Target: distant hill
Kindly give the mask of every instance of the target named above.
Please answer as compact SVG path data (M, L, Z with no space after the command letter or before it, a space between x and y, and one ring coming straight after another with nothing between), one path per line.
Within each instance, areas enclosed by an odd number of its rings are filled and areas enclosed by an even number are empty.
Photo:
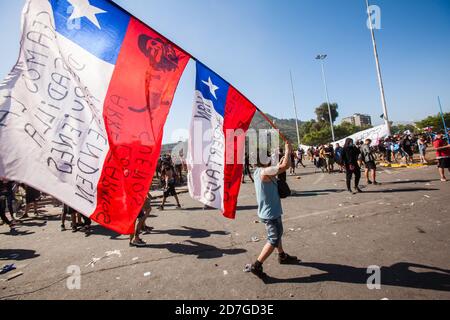
M297 141L296 123L295 119L280 119L270 115L266 114L270 120L274 123L284 136L285 135L290 141ZM256 130L265 129L272 129L271 125L267 121L258 111L256 113L250 127ZM303 122L299 121L299 126L301 126Z

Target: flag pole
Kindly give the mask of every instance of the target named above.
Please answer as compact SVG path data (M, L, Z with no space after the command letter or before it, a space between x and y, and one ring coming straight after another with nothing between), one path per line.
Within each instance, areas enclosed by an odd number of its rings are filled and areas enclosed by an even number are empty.
M287 138L283 135L279 129L267 115L257 107L255 106L256 109L270 125L277 131L284 142L289 142Z
M441 101L439 95L438 97L438 101L440 109L440 113L442 118L444 130L445 130L445 135L447 139L448 142L450 142L450 139L445 121L445 120L442 107Z
M298 117L296 101L295 93L294 88L292 73L291 69L290 71L290 76L292 91L293 98L293 102L295 114L296 125L298 144L298 148L300 148L300 133L299 128Z
M129 15L134 17L138 21L154 32L161 37L168 40L173 46L187 55L193 60L201 63L210 70L215 73L213 70L203 63L193 55L179 46L156 30L144 22L140 19L136 17L128 11L117 4L113 0L108 0L109 3L118 9ZM256 109L275 130L277 130L281 138L286 142L288 142L287 138L285 137L275 125L267 116L264 112L263 112L249 99L241 92L237 88L233 86L236 91L241 95L247 99L250 103L254 105ZM221 77L225 82L231 86L230 82Z

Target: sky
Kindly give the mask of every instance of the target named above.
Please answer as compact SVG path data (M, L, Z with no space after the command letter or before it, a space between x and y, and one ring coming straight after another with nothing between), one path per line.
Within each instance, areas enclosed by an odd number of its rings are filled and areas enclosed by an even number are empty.
M370 32L366 25L367 17L364 0L137 0L115 0L118 4L183 48L220 75L243 93L262 110L279 118L295 118L289 72L292 71L299 117L303 122L315 118L314 109L326 100L320 65L314 58L320 53L327 54L325 69L331 103L338 102L340 115L338 122L344 117L357 113L371 114L374 124L381 123L382 109ZM444 112L450 112L450 0L371 0L371 4L381 8L381 30L375 30L390 119L394 121L415 121L439 112L437 96L441 96ZM0 78L4 79L18 58L20 32L20 15L25 0L0 0L0 35L2 46L0 50ZM191 62L186 69L178 88L166 126L164 142L175 142L186 135L190 121L194 96L195 64Z

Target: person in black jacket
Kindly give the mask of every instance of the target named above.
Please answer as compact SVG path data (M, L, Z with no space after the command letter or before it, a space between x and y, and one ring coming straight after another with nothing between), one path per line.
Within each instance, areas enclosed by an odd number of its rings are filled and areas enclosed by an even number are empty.
M358 159L360 154L360 149L355 146L352 139L348 138L345 143L343 150L342 156L342 160L345 166L346 170L346 182L348 191L353 194L351 187L351 182L353 174L355 175L355 188L357 193L362 193L362 191L359 187L359 182L361 178L361 169L358 163Z

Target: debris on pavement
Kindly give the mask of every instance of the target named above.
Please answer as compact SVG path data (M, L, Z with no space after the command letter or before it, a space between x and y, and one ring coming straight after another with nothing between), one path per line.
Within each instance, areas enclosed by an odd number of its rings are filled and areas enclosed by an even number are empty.
M257 237L252 237L251 240L253 242L258 242L261 240Z
M99 258L93 257L92 260L85 266L87 267L91 266L93 268L97 262L98 262L106 258L108 258L115 255L116 256L121 257L121 251L119 250L116 250L112 251L106 251L104 255L103 256Z
M3 266L1 270L0 269L0 274L5 274L11 271L16 269L16 266L13 264L9 265L7 265Z
M6 280L9 281L14 279L24 274L22 273L24 272L18 272L16 273L15 273L9 276Z
M132 261L136 261L140 258L139 257L136 257L132 258Z
M424 197L428 198L432 198L428 195L424 195Z
M224 276L228 275L228 271L226 270L223 271Z
M251 272L251 264L246 264L243 270L243 272L247 273Z
M144 272L144 277L148 277L151 276L151 272L146 272L145 274Z
M337 232L333 232L332 235L336 236L337 234Z

